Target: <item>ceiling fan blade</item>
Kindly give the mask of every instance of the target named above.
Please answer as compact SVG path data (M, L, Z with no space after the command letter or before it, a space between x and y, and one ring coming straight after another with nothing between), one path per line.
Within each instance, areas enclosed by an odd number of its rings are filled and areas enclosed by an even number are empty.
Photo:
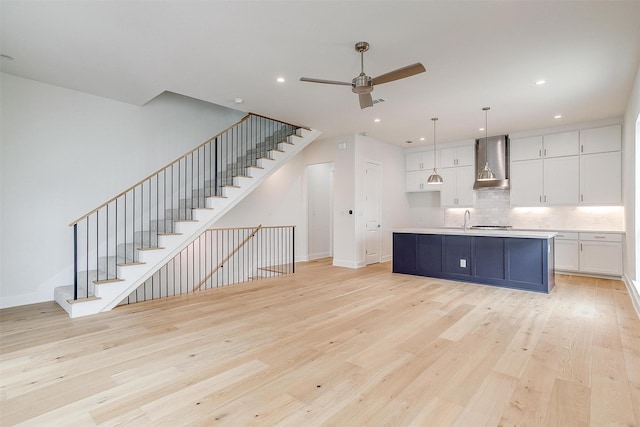
M373 106L373 102L372 98L371 93L365 93L359 95L359 100L361 109L362 109Z
M376 85L389 82L408 77L421 73L426 71L425 67L420 63L416 63L411 65L403 67L399 69L389 72L379 76L372 79L372 83Z
M352 83L348 82L344 82L328 80L311 78L302 77L301 76L300 81L309 82L320 83L324 84L343 85L352 86Z

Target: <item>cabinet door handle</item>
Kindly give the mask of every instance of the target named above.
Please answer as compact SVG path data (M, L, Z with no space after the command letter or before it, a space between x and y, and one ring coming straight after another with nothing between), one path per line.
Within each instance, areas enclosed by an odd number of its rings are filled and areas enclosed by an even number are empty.
M583 246L581 242L580 244L580 251L584 250L583 249Z
M580 196L580 201L583 202L584 201L584 197L582 193Z
M606 239L606 237L604 236L594 236L594 238L599 239Z
M544 149L544 155L546 158L546 151L548 150Z
M545 204L547 202L547 198L545 194L544 199Z
M539 153L539 157L542 157L542 151L540 148Z
M580 152L582 153L585 151L583 150L584 146L582 145L581 145L581 149Z
M540 194L539 198L539 202L542 203L542 197Z

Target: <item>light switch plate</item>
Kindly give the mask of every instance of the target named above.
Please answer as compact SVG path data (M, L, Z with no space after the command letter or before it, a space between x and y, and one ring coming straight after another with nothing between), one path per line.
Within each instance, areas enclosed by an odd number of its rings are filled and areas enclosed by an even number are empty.
M460 259L460 267L462 268L466 268L467 264L466 259Z

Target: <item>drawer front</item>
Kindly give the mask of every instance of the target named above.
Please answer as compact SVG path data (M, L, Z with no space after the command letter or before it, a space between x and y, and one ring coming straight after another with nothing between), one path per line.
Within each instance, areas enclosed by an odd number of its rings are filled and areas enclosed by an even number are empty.
M580 232L579 235L580 240L589 241L596 241L617 242L622 242L622 234L612 233L596 233Z
M580 236L581 235L577 232L558 232L558 234L554 237L558 240L578 240Z

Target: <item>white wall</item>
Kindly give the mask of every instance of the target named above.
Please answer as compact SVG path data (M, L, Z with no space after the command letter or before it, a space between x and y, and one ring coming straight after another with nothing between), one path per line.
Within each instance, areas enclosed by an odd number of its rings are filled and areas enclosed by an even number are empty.
M348 212L356 212L355 199L355 138L353 134L345 136L314 141L304 150L304 161L306 165L321 163L333 162L334 168L334 224L333 237L334 245L333 264L337 266L356 267L355 254L355 215Z
M637 222L639 217L637 192L640 187L640 174L638 170L638 160L639 156L637 142L640 138L637 132L637 122L640 115L640 67L638 68L625 114L623 132L623 194L625 206L625 219L626 235L624 273L628 281L638 281L637 270L640 263L640 254L637 249L637 245L640 240L640 231L637 227Z
M319 163L306 166L307 191L308 209L307 217L308 231L308 248L310 260L323 258L332 256L333 250L333 163Z
M6 74L0 73L1 102L0 167L0 308L52 300L54 287L72 284L72 229L67 225L84 214L239 120L245 113L166 92L143 106L139 107Z
M308 259L305 193L305 184L304 174L305 166L303 153L299 153L291 159L269 177L257 188L230 211L215 223L214 227L237 227L256 226L260 224L264 226L295 226L295 250L296 260L300 261Z

